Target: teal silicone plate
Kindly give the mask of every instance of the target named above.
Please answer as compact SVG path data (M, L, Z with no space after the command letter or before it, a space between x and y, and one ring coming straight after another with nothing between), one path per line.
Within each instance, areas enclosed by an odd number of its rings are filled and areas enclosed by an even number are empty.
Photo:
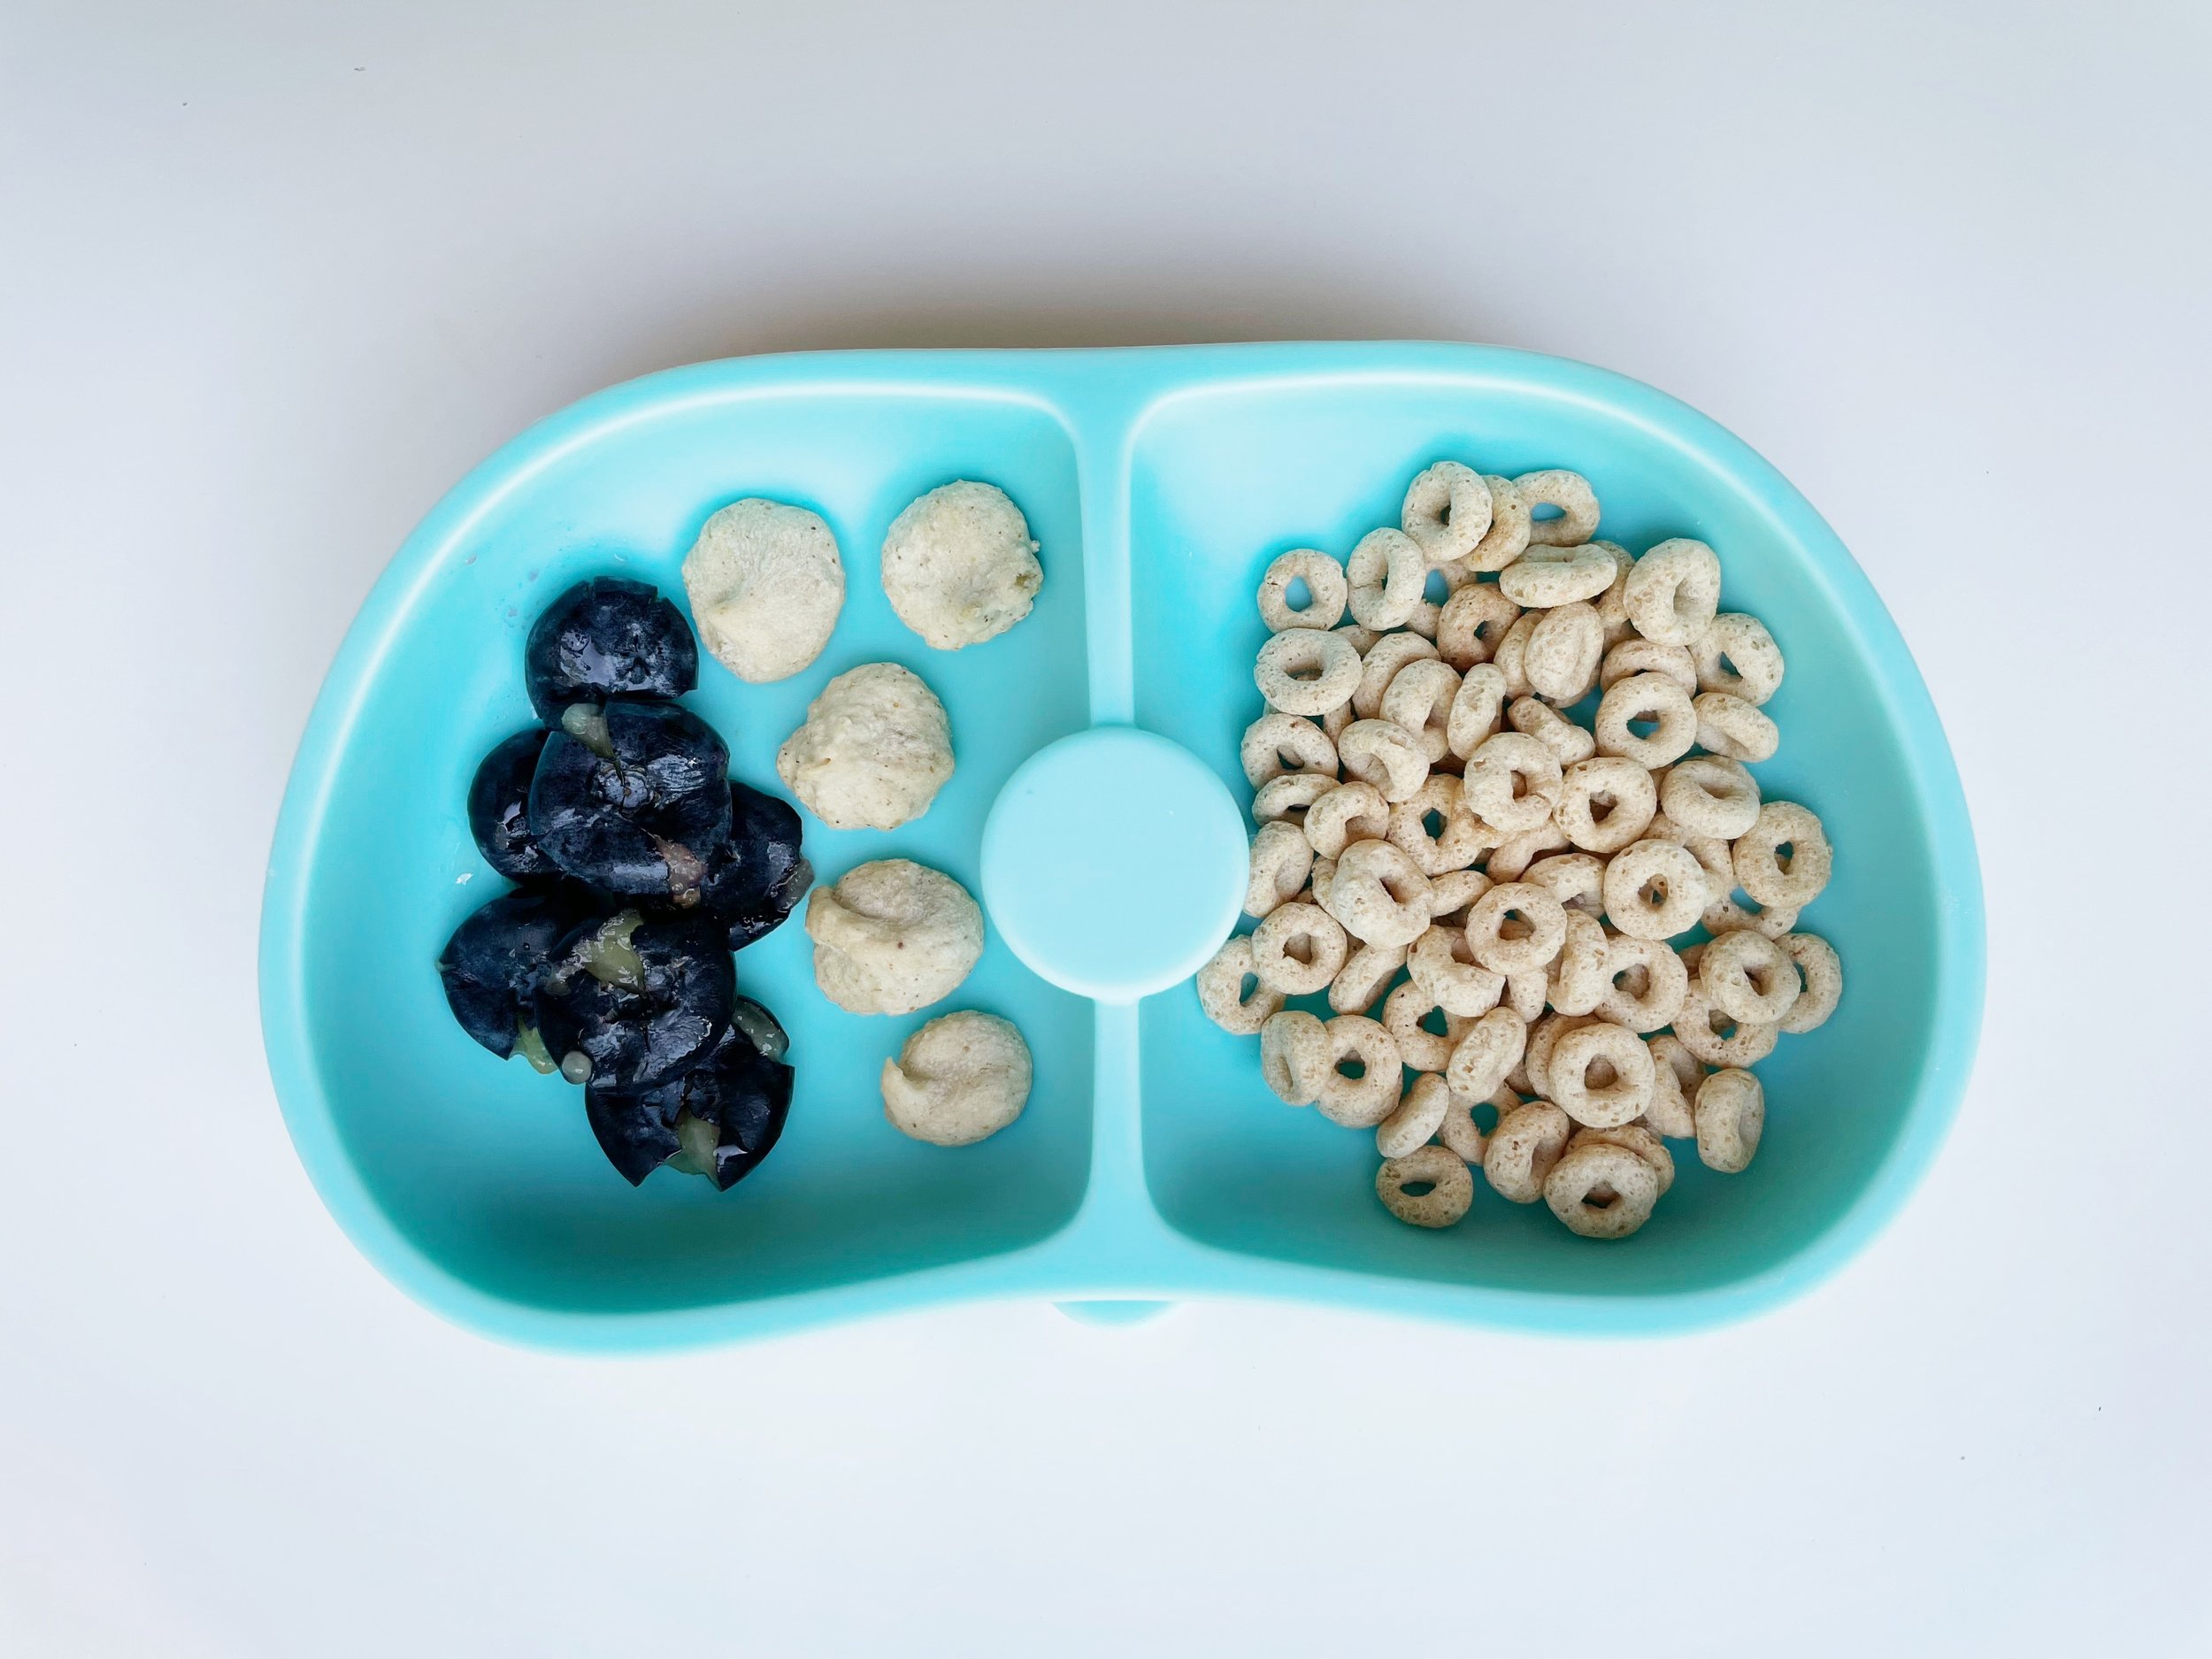
M515 1341L609 1352L706 1341L956 1298L1017 1294L1095 1303L1259 1294L1594 1334L1684 1328L1766 1307L1832 1271L1893 1211L1932 1158L1964 1087L1980 1016L1983 938L1978 872L1960 786L1926 691L1889 617L1832 532L1772 468L1713 423L1648 388L1580 364L1477 346L1360 343L1067 352L825 354L700 365L609 389L541 423L481 465L409 538L355 621L311 717L279 820L262 918L261 1001L273 1079L300 1156L341 1225L403 1289L456 1322ZM926 817L889 834L806 826L808 853L826 879L865 859L905 855L949 872L1005 914L1031 962L1079 949L1106 860L1217 869L1219 824L1177 810L1150 826L1117 793L1112 828L1053 847L1002 829L985 869L986 815L1025 760L1086 727L1135 725L1183 747L1245 803L1236 739L1255 713L1256 582L1274 553L1305 544L1344 553L1365 529L1393 522L1411 474L1446 457L1501 472L1568 465L1591 477L1605 510L1600 533L1638 550L1668 534L1699 535L1723 555L1726 607L1760 614L1788 654L1789 677L1770 707L1785 736L1762 787L1817 810L1837 850L1834 881L1803 921L1841 951L1847 993L1836 1018L1763 1063L1770 1127L1752 1170L1721 1178L1690 1158L1652 1223L1630 1242L1598 1246L1481 1188L1467 1220L1442 1233L1402 1227L1374 1201L1372 1138L1280 1106L1259 1081L1256 1044L1210 1026L1186 982L1128 1004L1074 995L1025 966L995 925L978 971L947 1005L898 1020L847 1015L818 995L797 920L739 956L740 980L789 1027L800 1081L777 1154L730 1194L664 1173L632 1190L601 1159L573 1090L476 1048L451 1022L431 964L450 928L501 887L470 843L463 795L480 755L527 720L521 642L539 608L576 579L614 571L653 580L681 603L680 561L709 512L750 494L812 507L836 532L849 570L847 609L823 657L787 682L746 687L704 657L694 705L731 741L733 774L779 793L772 755L832 674L887 658L920 672L949 707L959 769ZM1047 576L1033 617L998 640L957 653L933 652L895 618L876 576L883 532L905 502L955 477L997 483L1028 515ZM883 1120L876 1072L927 1016L976 1006L1014 1018L1034 1051L1037 1083L1023 1118L980 1146L951 1151L906 1141ZM1054 977L1099 992L1147 941L1101 930L1101 972L1064 961ZM1161 959L1186 971L1191 930L1219 920L1178 889Z

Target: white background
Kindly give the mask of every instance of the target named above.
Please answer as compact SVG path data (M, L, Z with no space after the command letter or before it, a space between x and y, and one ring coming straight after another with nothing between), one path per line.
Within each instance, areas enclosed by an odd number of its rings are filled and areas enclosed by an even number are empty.
M2194 1652L2212 1641L2208 1527L2205 537L2212 35L2201 6L1113 5L1047 7L471 5L26 5L0 8L0 681L12 690L0 771L0 1649L25 1655L1525 1653L1540 1642L1646 1655ZM258 884L288 762L324 666L387 556L450 482L525 424L611 380L726 353L854 344L1118 342L1307 335L1494 340L1606 364L1687 398L1775 460L1855 548L1916 650L1949 727L1978 828L1990 906L1990 1006L1976 1082L1933 1174L1894 1225L1835 1280L1781 1312L1699 1338L1601 1347L1269 1306L1194 1306L1133 1331L1080 1328L1039 1304L958 1309L671 1360L604 1363L513 1353L441 1325L383 1283L338 1235L291 1155L263 1067L253 989Z

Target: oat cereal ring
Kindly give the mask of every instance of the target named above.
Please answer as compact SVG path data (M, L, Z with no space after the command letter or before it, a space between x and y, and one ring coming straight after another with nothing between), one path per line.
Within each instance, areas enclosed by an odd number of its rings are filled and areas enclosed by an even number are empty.
M1521 1018L1525 1025L1531 1024L1545 1012L1549 987L1549 975L1544 969L1507 974L1507 989L1501 1003Z
M1601 885L1604 861L1588 853L1574 852L1552 855L1537 860L1518 878L1549 891L1570 912L1579 911L1597 919L1602 919Z
M1831 1017L1839 1003L1842 987L1842 975L1839 956L1826 941L1814 934L1790 933L1778 941L1780 949L1789 956L1801 977L1802 989L1789 1015L1780 1022L1781 1032L1798 1035L1816 1029Z
M1291 996L1313 994L1328 986L1344 964L1349 948L1341 925L1314 902L1295 901L1279 904L1268 913L1251 934L1252 972L1270 988Z
M1473 1023L1471 1018L1448 1013L1417 985L1409 980L1393 990L1386 1001L1381 1022L1395 1041L1402 1063L1418 1071L1442 1072ZM1424 1022L1432 1014L1441 1014L1446 1029L1440 1033L1429 1030Z
M1619 933L1655 940L1670 938L1696 925L1708 902L1709 884L1704 870L1690 849L1671 842L1645 839L1615 854L1606 868L1602 887L1607 917Z
M1634 568L1635 560L1626 549L1613 541L1593 541L1587 545L1604 549L1614 561L1616 573L1612 583L1594 601L1603 631L1604 643L1609 649L1637 635L1625 610L1624 594L1626 575Z
M1413 944L1405 959L1410 985L1448 1015L1471 1019L1498 1006L1505 987L1505 978L1474 963L1462 928L1433 925Z
M1701 1162L1721 1173L1738 1173L1747 1168L1755 1156L1763 1135L1764 1113L1763 1088L1756 1077L1747 1071L1732 1067L1709 1075L1697 1088L1694 1107L1696 1138Z
M1495 842L1495 834L1465 810L1460 797L1460 780L1446 773L1434 773L1407 801L1391 808L1386 839L1404 851L1431 877L1469 868ZM1434 831L1428 826L1431 818L1437 820Z
M1537 1099L1503 1115L1488 1138L1483 1164L1486 1177L1498 1194L1516 1203L1533 1203L1543 1196L1546 1182L1563 1151L1572 1130L1571 1121L1556 1105Z
M1403 627L1434 642L1440 626L1442 605L1463 587L1475 580L1460 563L1451 562L1429 566L1422 596Z
M1403 534L1418 545L1429 565L1440 565L1465 558L1472 553L1493 525L1492 493L1483 475L1460 463L1442 460L1431 465L1414 479L1403 498L1401 520Z
M1499 730L1501 712L1506 703L1507 683L1504 675L1492 664L1478 664L1467 670L1455 694L1447 723L1448 747L1452 754L1464 760Z
M1723 613L1717 616L1692 648L1701 689L1729 694L1755 706L1765 703L1779 687L1786 670L1781 652L1764 625L1757 618L1743 613Z
M1571 845L1554 818L1548 818L1535 827L1503 841L1486 862L1486 869L1494 880L1519 880L1532 863L1545 854L1564 850Z
M1753 910L1735 902L1735 874L1731 843L1714 837L1686 834L1681 843L1699 862L1707 878L1709 897L1700 921L1713 936L1747 928L1777 939L1794 928L1799 913L1797 906ZM1694 971L1695 960L1686 953L1685 958Z
M1832 873L1832 852L1818 817L1807 809L1793 803L1772 801L1763 803L1751 828L1733 842L1733 864L1737 886L1763 906L1802 908L1824 891ZM1791 849L1786 858L1780 849Z
M1250 846L1244 913L1256 918L1265 918L1305 890L1314 854L1300 826L1278 822L1262 826Z
M1473 1180L1466 1164L1441 1146L1424 1145L1407 1156L1385 1161L1376 1174L1376 1191L1379 1199L1394 1217L1407 1224L1427 1228L1452 1226L1464 1216L1472 1200Z
M1463 781L1463 800L1468 808L1493 827L1510 834L1532 829L1553 818L1562 791L1562 769L1550 750L1538 740L1518 733L1500 733L1487 739L1467 757Z
M1340 1015L1326 1022L1327 1063L1315 1102L1322 1115L1344 1127L1373 1128L1387 1117L1398 1102L1403 1067L1395 1041L1382 1025L1362 1015ZM1356 1078L1341 1069L1348 1063L1356 1063L1362 1070Z
M1515 700L1507 710L1508 721L1517 732L1534 737L1549 749L1563 768L1590 757L1596 750L1595 741L1587 730L1560 714L1553 706L1531 695Z
M1760 762L1771 758L1778 748L1778 729L1773 721L1756 707L1727 693L1706 692L1693 699L1693 707L1697 718L1697 743L1713 754L1744 762Z
M1330 711L1351 697L1359 682L1362 661L1348 643L1334 633L1310 629L1294 629L1271 635L1259 652L1253 678L1271 708L1293 715L1318 716Z
M1550 1094L1548 1070L1548 1058L1558 1040L1566 1033L1594 1022L1594 1017L1565 1015L1555 1012L1544 1014L1530 1025L1528 1041L1521 1064L1530 1092L1548 1098Z
M1710 546L1691 538L1673 538L1655 545L1637 562L1625 584L1624 600L1630 618L1642 636L1655 642L1690 648L1699 639L1717 614L1721 584L1721 565Z
M1302 828L1311 807L1328 794L1340 787L1333 772L1299 772L1281 774L1259 787L1250 810L1256 823L1286 822Z
M1656 796L1648 772L1635 761L1617 757L1600 757L1576 764L1564 770L1555 816L1559 826L1575 846L1594 854L1610 855L1642 837L1656 810Z
M1596 747L1605 754L1624 757L1651 771L1668 767L1688 753L1697 741L1698 722L1692 699L1674 680L1659 672L1632 674L1618 680L1605 691L1593 721ZM1649 723L1653 729L1645 733L1635 729L1638 723Z
M1329 988L1328 1002L1333 1013L1366 1013L1382 995L1385 987L1407 963L1407 951L1404 946L1363 945L1352 953Z
M1439 659L1421 658L1409 663L1393 678L1379 705L1379 717L1414 733L1427 761L1432 765L1448 753L1448 718L1462 682L1458 672Z
M1494 584L1472 582L1456 590L1441 608L1435 641L1440 658L1462 672L1489 659L1507 631L1520 617L1523 611Z
M1282 1010L1283 995L1260 980L1253 969L1250 940L1243 934L1230 938L1196 976L1196 987L1202 1011L1216 1025L1235 1035L1256 1035L1268 1019Z
M1542 1188L1546 1203L1559 1220L1578 1236L1606 1240L1633 1234L1649 1217L1658 1197L1658 1179L1651 1164L1629 1148L1593 1141L1568 1149L1550 1170Z
M1386 528L1371 531L1358 542L1346 562L1349 611L1360 626L1379 633L1404 626L1424 597L1428 563L1419 545L1400 530Z
M1703 1069L1673 1036L1663 1034L1648 1041L1655 1062L1655 1085L1652 1097L1640 1122L1655 1134L1671 1139L1689 1139L1696 1133L1690 1094L1705 1076Z
M1247 727L1240 741L1240 759L1248 782L1256 787L1287 772L1309 772L1334 775L1338 764L1335 744L1325 731L1311 719L1271 710Z
M1490 492L1493 517L1486 533L1462 561L1471 572L1496 572L1510 565L1524 553L1529 543L1532 526L1530 506L1509 478L1485 474L1483 479Z
M1406 1156L1435 1137L1444 1120L1451 1097L1442 1078L1431 1072L1417 1076L1393 1111L1376 1130L1376 1142L1378 1152L1386 1159Z
M1494 1008L1474 1019L1452 1052L1442 1072L1453 1093L1477 1100L1495 1093L1505 1082L1509 1072L1520 1063L1527 1041L1528 1027L1509 1009Z
M1633 635L1609 648L1600 667L1600 687L1609 690L1620 680L1641 673L1659 673L1680 687L1686 698L1694 698L1700 690L1692 654L1683 647L1663 644Z
M1498 586L1507 597L1525 609L1548 609L1590 600L1601 595L1614 580L1616 568L1610 556L1601 549L1579 543L1532 547L1499 575ZM1597 626L1601 642L1602 624Z
M1340 769L1348 779L1367 783L1379 790L1386 801L1394 804L1410 798L1429 777L1430 764L1418 737L1394 722L1378 718L1356 720L1346 727L1338 742Z
M1560 704L1575 703L1594 687L1604 647L1603 629L1594 608L1581 601L1561 605L1546 612L1531 633L1524 655L1524 672L1533 691Z
M1694 980L1698 972L1705 948L1705 942L1700 942L1682 949L1677 953L1678 959L1682 964L1686 972Z
M1619 1147L1632 1152L1649 1164L1657 1180L1657 1194L1663 1197L1675 1181L1675 1163L1660 1135L1640 1119L1632 1123L1606 1128L1579 1127L1571 1134L1567 1149L1571 1152L1578 1145L1603 1143Z
M1331 630L1335 636L1345 641L1362 658L1384 636L1354 623L1345 623Z
M1660 792L1661 804L1670 818L1691 834L1731 841L1753 828L1762 804L1757 782L1741 763L1724 757L1709 755L1688 757L1670 769ZM1733 891L1732 875L1728 885Z
M1703 999L1740 1024L1783 1025L1800 996L1800 979L1794 961L1781 946L1753 930L1739 930L1713 939L1701 954L1697 975Z
M1473 1167L1481 1167L1486 1160L1488 1142L1498 1124L1524 1103L1520 1096L1506 1087L1487 1098L1473 1099L1451 1093L1447 1086L1447 1103L1442 1120L1434 1133L1436 1139ZM1491 1113L1491 1127L1486 1131L1475 1118L1474 1112L1486 1107Z
M1684 1048L1699 1061L1717 1067L1744 1067L1756 1064L1772 1053L1778 1033L1775 1025L1740 1023L1709 1002L1694 976L1671 1029Z
M1340 856L1347 845L1356 841L1384 838L1387 832L1391 815L1390 805L1371 784L1356 781L1334 785L1308 809L1302 828L1314 851L1330 858Z
M1525 653L1529 639L1541 618L1539 612L1525 612L1508 629L1500 640L1490 661L1504 678L1504 695L1509 699L1529 695L1532 688L1525 673Z
M1262 1074L1270 1089L1288 1104L1303 1107L1314 1103L1329 1065L1330 1043L1324 1023L1312 1014L1286 1009L1263 1022L1260 1032Z
M1411 662L1437 657L1436 647L1419 634L1401 633L1380 635L1363 655L1360 676L1350 700L1356 718L1368 719L1380 718L1383 699L1394 677Z
M1349 700L1317 718L1318 725L1333 743L1341 738L1343 731L1357 718Z
M1281 554L1270 563L1259 586L1257 602L1262 619L1272 633L1298 628L1329 630L1338 626L1344 614L1349 589L1343 567L1331 556L1317 549L1301 549ZM1304 608L1293 608L1288 601L1288 589L1294 583L1303 582L1310 596Z
M1468 910L1466 940L1478 962L1496 972L1510 974L1544 970L1555 957L1566 936L1567 918L1563 905L1545 888L1521 881L1495 884ZM1466 1091L1486 1094L1489 1089Z
M1334 877L1336 860L1317 853L1309 884L1310 891L1315 895L1313 902L1319 902L1319 895L1325 893Z
M1530 538L1533 546L1573 545L1587 542L1600 518L1599 503L1586 478L1565 469L1545 469L1520 474L1511 481L1524 503L1531 511L1547 505L1559 509L1558 516L1548 518L1532 518Z
M1606 972L1607 984L1595 1010L1599 1016L1642 1036L1669 1026L1679 1014L1689 987L1689 969L1664 941L1616 935L1608 940Z
M1601 923L1578 910L1567 912L1567 936L1548 976L1548 1000L1553 1009L1564 1014L1589 1014L1594 1011L1611 983L1608 975L1609 954L1607 935Z
M1432 878L1432 917L1434 921L1463 926L1465 910L1492 886L1492 879L1484 872L1470 869L1451 872Z
M1316 889L1319 901L1349 933L1367 943L1409 947L1430 926L1431 890L1428 879L1402 850L1382 840L1352 842L1342 854L1325 891Z
M1643 1113L1655 1086L1654 1064L1647 1048L1637 1035L1609 1022L1594 1021L1558 1036L1544 1063L1543 1071L1549 1098L1577 1122L1598 1128L1628 1123Z

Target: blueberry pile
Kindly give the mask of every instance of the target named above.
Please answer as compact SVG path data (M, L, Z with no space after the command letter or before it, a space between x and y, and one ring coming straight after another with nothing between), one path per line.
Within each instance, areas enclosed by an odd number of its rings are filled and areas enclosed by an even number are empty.
M728 749L713 729L675 701L697 685L697 645L680 611L648 583L599 577L568 589L534 625L525 653L526 693L543 724L503 740L481 762L467 795L470 827L484 858L518 887L483 905L454 932L437 964L449 1002L460 1026L485 1048L584 1086L588 1121L611 1164L634 1186L659 1166L705 1176L726 1191L772 1150L788 1111L794 1078L784 1031L765 1007L737 995L733 953L779 926L812 883L795 808L727 777Z

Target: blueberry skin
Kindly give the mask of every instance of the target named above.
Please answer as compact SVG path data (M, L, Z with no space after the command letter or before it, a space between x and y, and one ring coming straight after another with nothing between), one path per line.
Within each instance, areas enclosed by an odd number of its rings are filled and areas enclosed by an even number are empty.
M607 891L674 902L696 888L708 862L726 844L731 823L732 802L726 780L728 749L718 734L689 710L671 703L615 702L603 709L612 757L602 757L565 730L549 733L530 786L526 820L540 849L554 864L579 879Z
M564 708L579 702L602 703L615 696L673 699L696 687L698 658L695 640L680 610L649 583L602 576L577 584L556 599L534 624L526 646L525 683L533 708L549 723L557 723Z
M669 1082L648 1088L625 1089L592 1083L586 1090L587 1114L595 1134L611 1164L634 1187L680 1148L675 1125L684 1111L718 1126L711 1179L725 1192L759 1165L775 1147L787 1118L795 1072L790 1066L764 1055L733 1025L706 1057Z
M740 949L772 931L784 921L813 884L813 868L802 853L802 827L798 811L784 801L734 780L731 781L732 824L728 841L709 859L698 909L725 926L731 949Z
M582 965L581 946L603 924L595 917L572 930L557 944L533 998L537 1026L549 1053L557 1060L580 1051L591 1062L591 1079L615 1088L647 1087L674 1077L710 1049L727 1027L735 995L735 964L718 927L699 920L644 920L636 926L630 941L643 967L642 986L636 988L602 982Z
M495 872L518 882L559 878L564 872L537 844L527 822L527 801L534 772L549 734L543 727L534 727L504 740L486 756L474 775L466 801L471 832L481 854Z
M438 960L438 969L449 1005L459 1025L472 1039L503 1060L514 1054L518 1021L533 1009L535 995L555 949L588 914L591 896L564 885L554 888L511 892L489 902L465 920L450 937Z

